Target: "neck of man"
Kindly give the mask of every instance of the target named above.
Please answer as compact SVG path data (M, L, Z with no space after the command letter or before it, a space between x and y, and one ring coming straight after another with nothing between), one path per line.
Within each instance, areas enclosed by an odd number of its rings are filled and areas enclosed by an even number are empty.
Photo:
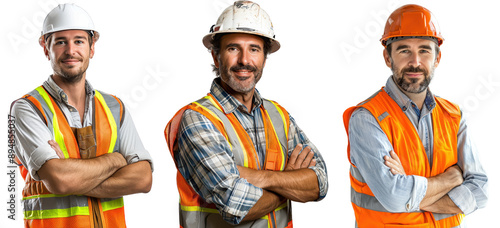
M227 92L232 96L238 100L240 102L247 108L248 112L252 112L251 111L253 107L253 97L255 92L255 88L253 88L250 92L246 93L242 93L234 90L228 85L221 80L221 85L224 89Z

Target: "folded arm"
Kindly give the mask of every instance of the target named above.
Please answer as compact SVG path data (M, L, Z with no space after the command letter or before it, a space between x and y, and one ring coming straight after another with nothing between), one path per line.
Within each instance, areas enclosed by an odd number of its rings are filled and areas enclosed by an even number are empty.
M127 165L123 167L118 170L112 175L100 184L93 189L88 192L84 193L84 195L90 196L98 198L113 198L138 193L146 193L150 191L152 184L152 175L151 166L148 161L140 161L135 163Z
M463 183L462 173L459 167L456 165L447 169L445 172L433 177L426 178L428 182L425 195L420 203L420 209L423 210L438 213L446 213L450 214L463 212L451 200L447 194L450 190ZM398 157L392 150L389 156L384 156L385 163L390 169L392 174L407 176Z
M87 159L52 159L46 162L38 171L39 176L49 191L55 194L83 194L93 189L103 182L112 175L119 169L123 167L127 164L123 156L119 153L110 153L95 158ZM49 142L53 148L61 154L59 147L55 141L51 140Z
M450 167L443 173L434 177L427 178L428 184L427 190L424 197L420 203L420 209L431 212L452 214L459 213L469 214L479 208L484 207L488 199L487 192L487 185L488 179L479 160L477 152L467 132L466 120L462 117L457 138L457 165ZM386 165L391 168L391 172L394 174L406 175L396 154L392 152L390 156L385 156Z
M241 177L247 179L251 184L269 191L275 192L290 200L301 202L313 201L319 198L319 187L316 174L313 170L308 168L316 165L316 160L314 159L314 152L312 152L310 147L306 147L301 154L302 145L298 145L293 151L291 156L284 171L277 171L257 170L249 169L244 167L238 166L238 169Z
M259 199L248 212L242 221L249 221L258 219L266 215L278 207L284 200L284 198L275 193L265 190L263 190L263 194L262 195Z

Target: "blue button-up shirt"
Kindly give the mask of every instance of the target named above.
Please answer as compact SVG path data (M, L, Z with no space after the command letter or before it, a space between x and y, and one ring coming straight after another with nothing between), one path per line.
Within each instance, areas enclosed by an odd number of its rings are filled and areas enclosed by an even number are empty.
M208 202L216 205L224 220L233 224L238 224L263 194L261 189L240 178L230 147L224 136L220 133L208 118L193 110L186 110L183 115L178 135L178 145L179 151L175 157L178 169L186 180L200 196ZM244 105L225 91L218 83L219 79L214 79L210 92L221 105L225 113L233 113L250 137L263 167L266 154L265 132L260 107L263 103L259 91L255 90L252 110L248 111ZM323 199L326 195L328 188L327 171L323 158L317 149L309 140L304 133L296 124L294 119L290 115L290 124L288 146L288 152L289 156L297 144L309 145L315 153L316 166L310 168L317 174L320 192L318 200Z
M394 149L373 115L367 109L359 108L351 115L349 127L350 155L351 162L356 166L379 202L389 211L397 213L420 211L419 206L427 190L427 178L414 175L393 175L384 163L384 156L390 156L389 152ZM451 199L465 214L469 214L477 209L485 206L487 199L487 176L479 161L477 151L471 140L465 118L462 116L457 137L458 159L457 163L463 171L464 182L450 191L448 195ZM432 111L435 106L435 99L429 89L421 111L417 105L404 94L397 86L390 76L384 89L393 100L397 103L416 129L423 144L432 167L433 144Z

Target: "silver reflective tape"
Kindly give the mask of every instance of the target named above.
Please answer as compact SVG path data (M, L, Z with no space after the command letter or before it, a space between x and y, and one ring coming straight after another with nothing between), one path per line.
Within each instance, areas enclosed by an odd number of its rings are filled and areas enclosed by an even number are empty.
M379 116L378 117L379 122L380 122L388 116L389 116L389 113L385 112Z

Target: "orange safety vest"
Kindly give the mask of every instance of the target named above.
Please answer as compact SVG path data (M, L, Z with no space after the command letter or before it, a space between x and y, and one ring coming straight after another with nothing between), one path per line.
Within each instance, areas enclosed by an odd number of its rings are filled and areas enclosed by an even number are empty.
M123 198L96 198L79 195L56 195L48 191L42 181L35 181L29 174L27 169L18 161L21 173L26 182L23 191L24 219L25 227L47 227L51 228L58 227L77 227L86 228L90 227L117 228L126 227L125 222ZM124 112L124 107L119 99L115 97L96 90L93 102L93 127L96 144L96 157L108 153L117 152L119 148L119 134L121 122L117 124L114 119L121 120ZM53 133L54 139L59 145L64 154L65 158L81 159L79 146L70 126L67 121L64 114L51 96L44 88L41 86L21 98L28 101Z
M359 105L346 110L343 116L345 128L348 134L349 121L352 113L358 108L362 107L368 110L375 118L391 143L403 166L407 175L416 175L426 177L432 177L444 172L448 168L457 163L457 137L461 116L460 110L458 106L442 98L435 97L436 105L432 112L434 146L432 167L431 168L423 145L418 134L413 125L398 105L382 88L378 93ZM350 175L352 204L355 214L357 226L361 228L368 227L372 228L385 227L440 228L455 227L460 225L463 219L464 214L441 214L422 211L409 213L392 213L386 210L376 198L361 175L358 169L350 160L350 146L348 145L348 158L351 163Z
M288 112L276 103L268 100L263 100L260 110L263 116L266 140L266 159L264 163L264 167L260 167L260 163L257 153L250 137L241 125L233 113L227 114L224 113L222 107L210 93L209 95L184 107L176 113L166 126L165 131L165 137L172 157L175 162L175 153L178 153L177 140L177 135L184 111L190 109L198 112L207 118L212 122L219 132L223 134L229 144L234 155L236 164L242 166L254 169L276 170L284 170L287 160L287 154L288 131L290 123ZM293 227L291 213L291 202L287 200L272 212L265 216L254 221L244 222L234 226L224 221L216 208L215 204L209 204L202 197L198 195L178 171L177 174L177 183L180 199L179 215L181 228L193 228L204 227L208 228L241 227Z

